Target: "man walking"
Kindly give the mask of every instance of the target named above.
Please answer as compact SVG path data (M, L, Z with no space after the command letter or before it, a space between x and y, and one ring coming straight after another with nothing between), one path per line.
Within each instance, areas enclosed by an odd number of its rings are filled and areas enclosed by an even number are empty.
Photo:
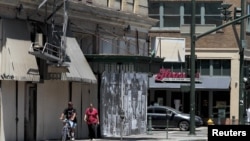
M91 141L95 140L96 132L95 133L96 129L96 125L100 124L99 123L99 121L98 110L95 108L94 108L92 103L90 103L90 106L86 109L84 117L84 121L87 122L89 134L89 137Z

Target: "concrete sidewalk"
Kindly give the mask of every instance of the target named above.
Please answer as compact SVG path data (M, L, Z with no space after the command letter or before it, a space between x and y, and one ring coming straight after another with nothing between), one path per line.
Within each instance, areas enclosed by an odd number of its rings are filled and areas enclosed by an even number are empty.
M207 127L200 127L195 130L195 135L189 135L189 131L170 130L168 132L163 130L156 131L154 130L149 133L142 134L138 135L133 135L121 137L107 137L95 139L97 141L116 141L120 140L127 141L157 141L155 140L161 141L165 140L172 141L206 141L208 140L207 135ZM89 141L89 139L76 139L76 141Z

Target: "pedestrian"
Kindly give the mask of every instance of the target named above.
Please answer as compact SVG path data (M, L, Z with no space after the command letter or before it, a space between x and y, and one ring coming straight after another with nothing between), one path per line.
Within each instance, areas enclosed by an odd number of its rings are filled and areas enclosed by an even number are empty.
M90 103L90 106L86 109L84 117L84 121L87 123L88 127L89 137L91 141L94 141L96 136L96 127L99 123L99 121L98 110L95 108L94 108L92 103Z
M73 107L73 103L70 101L68 102L68 106L69 107L65 108L60 117L61 120L65 120L63 119L69 120L69 121L71 128L71 132L70 130L71 135L69 136L71 136L71 140L75 140L75 131L77 123L76 113L76 109Z
M249 125L250 122L250 104L249 106L246 110L247 116L247 121Z

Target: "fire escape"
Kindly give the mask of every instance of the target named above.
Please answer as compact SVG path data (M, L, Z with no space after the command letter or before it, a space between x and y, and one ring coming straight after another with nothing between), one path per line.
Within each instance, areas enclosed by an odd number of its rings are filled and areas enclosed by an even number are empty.
M33 42L30 47L29 53L41 59L46 60L49 65L53 65L59 67L68 67L67 61L66 48L66 34L68 23L67 3L67 0L63 0L63 2L56 8L57 9L53 8L54 10L51 16L51 18L63 5L64 11L64 18L62 31L60 31L56 30L54 23L54 19L52 18L52 31L51 36L49 40L47 40L43 46L40 44L36 42ZM38 7L39 10L43 5L47 3L47 0L44 0ZM55 1L53 7L55 7Z

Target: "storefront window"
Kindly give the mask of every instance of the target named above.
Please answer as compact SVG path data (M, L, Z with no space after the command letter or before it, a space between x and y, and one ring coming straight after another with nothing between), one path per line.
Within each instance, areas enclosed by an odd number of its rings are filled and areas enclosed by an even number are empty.
M230 64L230 60L213 60L213 75L228 76L230 76L230 70L231 66Z
M200 71L201 75L210 75L209 71L210 73L210 61L208 60L200 60L199 62L201 63L197 63L200 65L200 69L202 69Z
M228 91L214 91L213 94L213 114L215 118L218 118L218 108L224 108L225 110L226 117L230 117L230 107L229 109L230 101L230 92Z
M222 75L225 76L230 76L231 72L230 74L231 70L230 67L231 69L231 64L230 60L223 60L222 63L223 61L222 66L222 70L223 68L222 73Z
M222 71L222 67L221 60L213 60L213 64L212 62L213 66L213 75L221 75L222 74L221 69Z
M180 63L173 63L173 71L176 72L182 72L182 68L181 70L182 67L182 64Z

